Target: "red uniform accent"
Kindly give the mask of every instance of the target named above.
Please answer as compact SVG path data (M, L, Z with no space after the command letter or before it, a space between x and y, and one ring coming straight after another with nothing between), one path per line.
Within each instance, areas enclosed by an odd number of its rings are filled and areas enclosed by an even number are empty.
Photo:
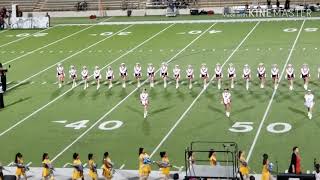
M295 163L296 170L296 174L301 174L301 159L300 155L296 155L296 165Z

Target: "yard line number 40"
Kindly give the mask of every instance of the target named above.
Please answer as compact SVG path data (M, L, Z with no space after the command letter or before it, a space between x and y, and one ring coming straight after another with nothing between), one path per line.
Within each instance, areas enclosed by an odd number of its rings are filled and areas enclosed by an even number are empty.
M114 130L120 128L123 124L123 122L118 120L110 120L108 121L102 122L98 127L98 129L107 131L110 130ZM65 127L70 128L72 128L76 130L77 130L88 127L87 126L87 123L91 120L82 120L67 124L66 123Z
M285 133L291 130L292 128L292 126L290 124L281 122L275 122L277 123L272 123L267 126L266 129L268 132L278 134ZM253 122L235 122L229 130L229 131L239 133L244 133L249 132L253 130Z

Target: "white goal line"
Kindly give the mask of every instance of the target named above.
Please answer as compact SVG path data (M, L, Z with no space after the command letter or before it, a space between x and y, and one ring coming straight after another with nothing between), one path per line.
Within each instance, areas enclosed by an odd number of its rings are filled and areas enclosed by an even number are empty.
M247 22L262 22L291 21L315 20L320 20L320 17L301 17L287 18L283 17L285 18L249 18L239 19L241 18L233 19L221 19L201 20L179 20L173 21L175 20L161 21L134 21L114 22L102 22L95 24L98 25L127 25L131 24L136 25L157 24L173 24L171 23L179 24L183 24L204 23L226 23ZM94 24L57 24L59 25L54 25L57 26L89 26Z

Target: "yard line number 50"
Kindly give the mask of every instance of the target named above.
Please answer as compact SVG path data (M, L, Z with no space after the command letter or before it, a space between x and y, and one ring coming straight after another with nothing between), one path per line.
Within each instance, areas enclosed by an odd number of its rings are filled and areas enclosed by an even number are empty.
M292 128L292 126L290 124L281 122L275 122L277 123L272 123L267 126L266 130L271 133L279 134L281 133L285 133L291 130ZM253 122L235 122L229 130L229 131L239 133L244 133L249 132L253 130Z

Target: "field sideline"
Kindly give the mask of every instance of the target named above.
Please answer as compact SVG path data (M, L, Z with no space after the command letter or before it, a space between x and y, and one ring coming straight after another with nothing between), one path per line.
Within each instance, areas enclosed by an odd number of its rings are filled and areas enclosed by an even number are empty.
M319 83L317 78L320 50L318 20L297 20L299 21L210 23L184 24L177 23L163 24L134 24L78 26L55 26L46 30L27 30L1 31L0 46L1 62L7 66L11 65L8 76L8 91L5 97L7 108L0 111L0 144L2 144L0 160L3 164L9 164L13 161L15 152L23 152L26 162L32 162L32 166L39 167L42 153L47 151L57 167L61 167L71 161L72 153L79 152L84 163L88 152L94 153L98 162L104 151L109 151L118 168L137 169L137 151L140 146L144 147L155 159L159 159L158 151L167 150L172 163L184 165L184 149L192 141L198 140L221 141L236 141L240 148L247 152L251 169L258 173L261 171L262 153L268 153L272 162L279 161L279 170L284 171L288 168L291 150L294 145L301 147L303 171L313 170L313 159L320 156L314 149L318 149L317 142L320 124L319 109L317 104ZM75 65L79 74L82 66L87 65L91 75L95 64L103 69L103 78L105 82L105 68L111 65L116 72L115 87L109 91L105 83L97 92L93 79L85 92L82 83L72 89L69 81L59 90L55 75L55 65L61 61L67 73L70 65ZM226 118L220 100L222 90L218 90L213 77L213 68L218 62L224 65L223 87L229 87L226 70L229 63L233 63L237 69L237 79L235 88L231 90L233 105L230 118ZM162 62L169 62L169 76L172 77L172 67L178 63L182 69L182 83L177 91L171 79L168 86L165 90L157 72L155 88L150 89L146 77L146 68L148 63L153 63L157 70ZM299 77L299 69L303 63L308 63L311 70L311 81L309 88L313 90L316 98L316 106L313 119L309 121L303 103L304 92L302 81ZM150 117L144 120L143 111L138 98L142 88L137 88L133 76L133 67L136 62L141 62L143 69L143 86L150 92ZM259 62L264 62L267 68L267 86L261 90L254 72ZM294 64L296 74L294 90L290 92L283 74L284 68L289 63ZM273 63L278 63L281 73L281 81L278 89L274 91L270 76L270 68ZM129 71L128 87L122 90L118 75L118 68L121 62L126 63ZM243 64L250 64L253 75L250 90L246 92L244 82L241 77ZM199 75L199 68L202 63L206 63L209 67L211 82L204 90ZM188 64L192 64L195 70L194 88L189 91L185 74L185 70ZM222 147L210 147L217 149Z

